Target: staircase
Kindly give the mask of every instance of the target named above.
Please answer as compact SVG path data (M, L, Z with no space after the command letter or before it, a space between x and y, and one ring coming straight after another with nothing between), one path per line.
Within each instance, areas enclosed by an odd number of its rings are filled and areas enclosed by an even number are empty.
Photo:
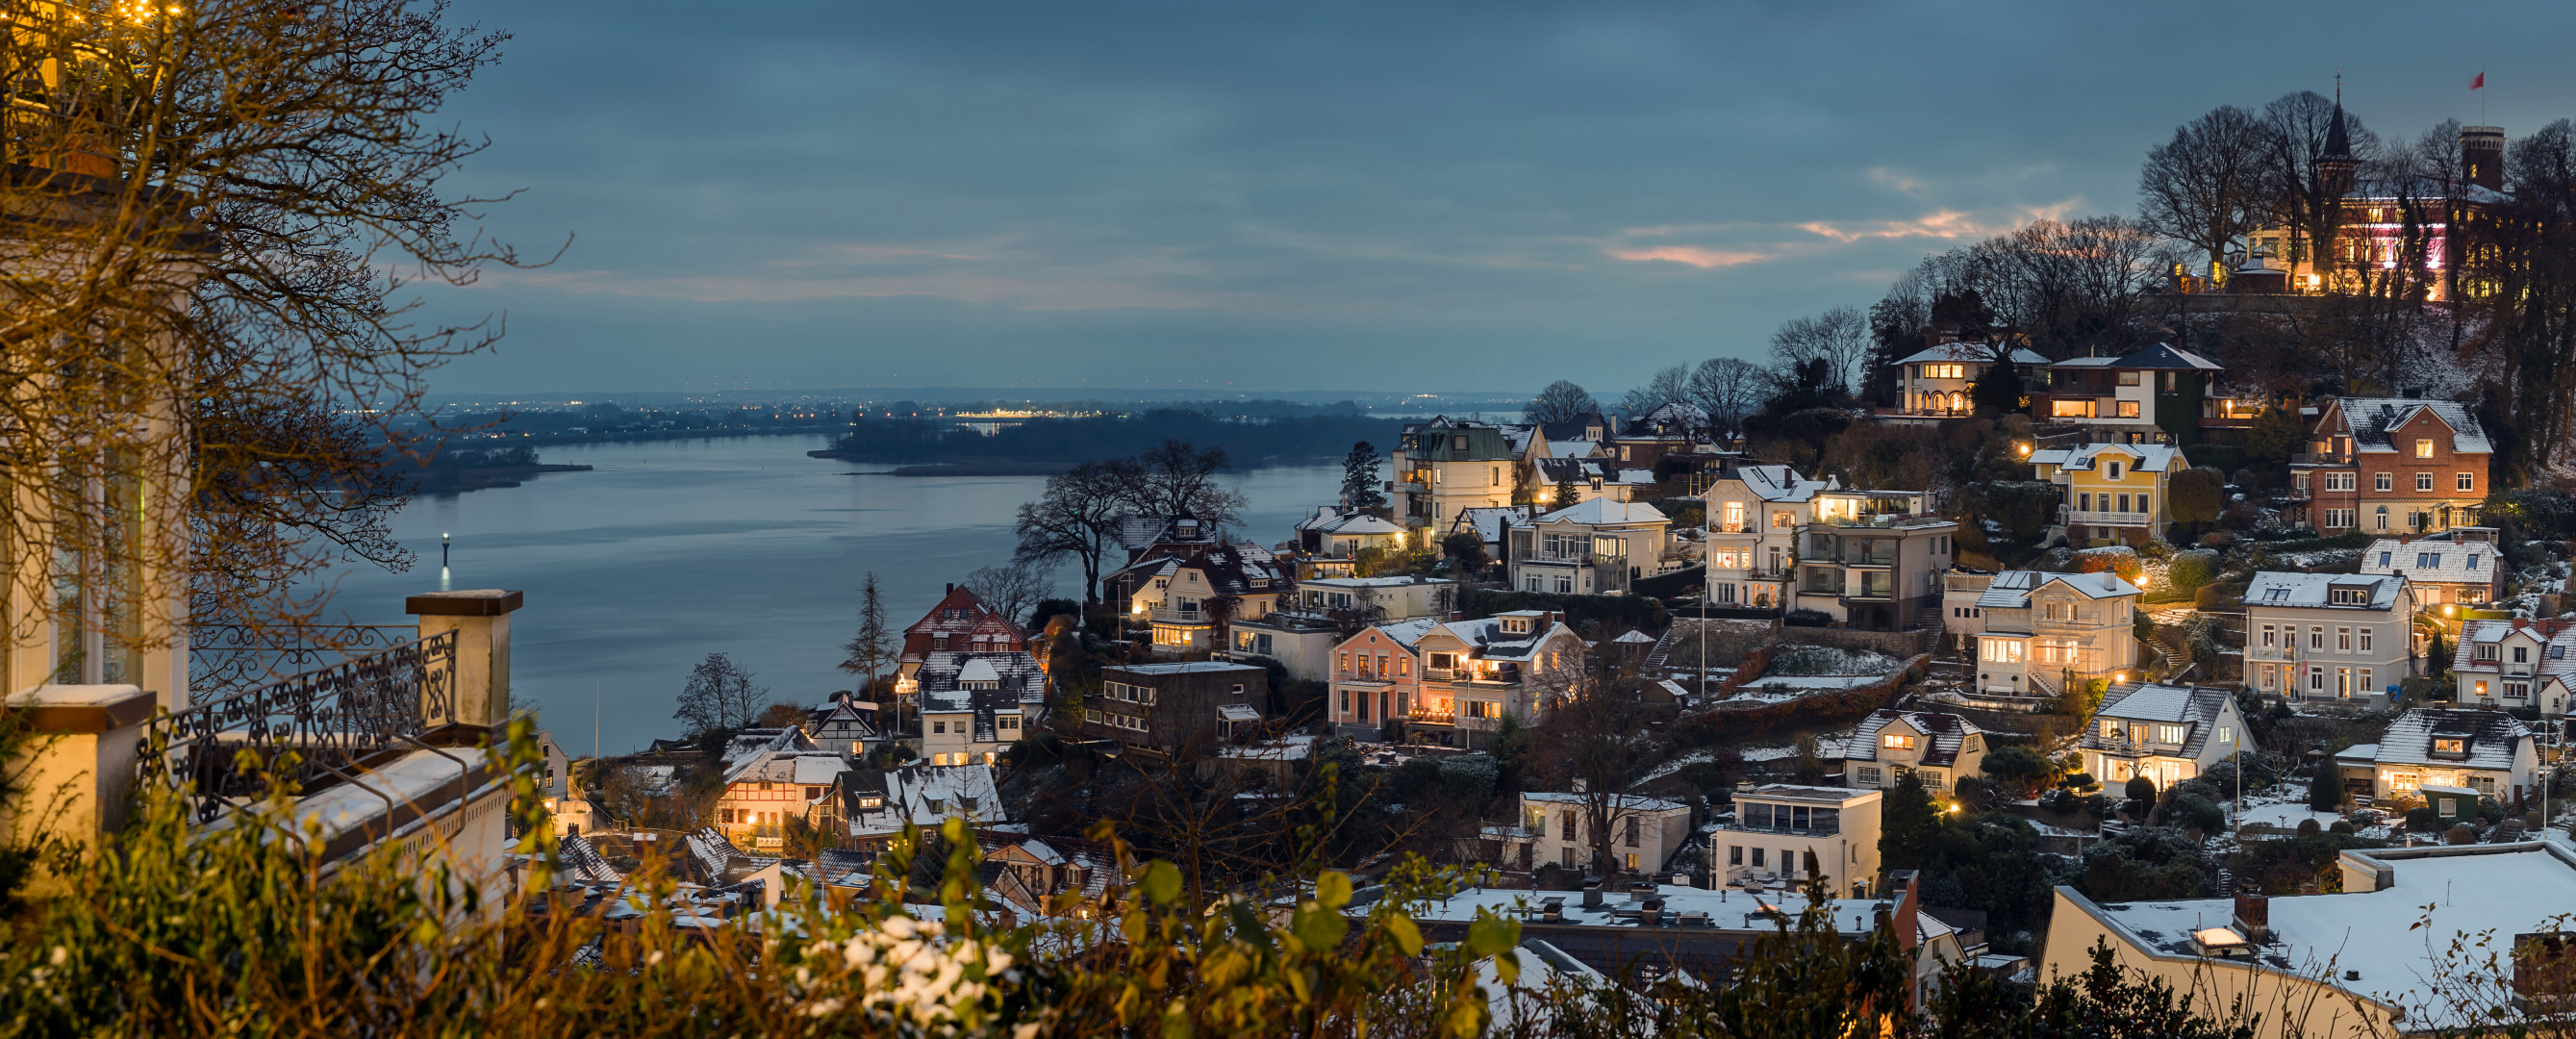
M1939 659L1940 644L1944 633L1944 616L1939 609L1926 612L1919 617L1917 626L1920 636L1918 652L1930 655L1935 659Z

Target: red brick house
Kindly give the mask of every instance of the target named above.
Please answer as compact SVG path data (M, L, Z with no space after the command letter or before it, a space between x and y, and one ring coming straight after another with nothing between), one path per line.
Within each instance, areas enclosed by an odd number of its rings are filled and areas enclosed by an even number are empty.
M2360 530L2378 534L2421 533L2477 524L2477 509L2490 492L2492 447L2468 406L2455 401L2394 398L2346 398L2326 400L2310 433L2308 452L2293 459L2293 487L2307 502L2305 519L2324 535Z
M965 586L949 584L942 600L919 621L905 629L898 664L898 682L905 685L934 653L980 652L984 653L1029 652L1028 636L1017 624L985 604ZM899 695L898 702L910 705L910 695Z

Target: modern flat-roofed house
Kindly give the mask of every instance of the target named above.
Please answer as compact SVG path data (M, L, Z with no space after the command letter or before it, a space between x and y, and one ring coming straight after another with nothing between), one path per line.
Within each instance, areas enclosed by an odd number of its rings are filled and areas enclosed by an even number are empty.
M1278 660L1293 680L1330 681L1332 648L1348 631L1366 623L1426 618L1447 620L1455 611L1459 583L1449 579L1414 576L1323 578L1303 581L1272 611L1256 619L1236 619L1229 626L1233 649L1217 656L1240 662L1258 658Z
M2079 546L2115 543L2143 544L2172 522L2169 504L2170 476L2187 465L2179 449L2159 444L2094 443L2078 447L2041 450L2030 455L2036 478L2054 483L2062 489L2057 526L2064 530L2071 544Z
M1997 343L1959 341L1936 345L1895 362L1898 369L1899 406L1889 417L1920 418L1962 418L1974 414L1974 386L1990 367L2007 359L2023 369L2026 380L2035 377L2044 384L2050 359L2031 350Z
M2259 691L2304 701L2380 705L2386 702L2385 688L2415 674L2417 663L2412 638L2413 598L2407 577L2399 575L2355 575L2265 571L2254 575L2244 599L2247 613L2246 669L2249 684Z
M1595 847L1590 797L1582 793L1525 792L1520 795L1520 834L1506 845L1517 846L1515 854L1507 854L1523 869L1552 864L1566 869L1583 870L1593 867ZM1631 874L1657 872L1692 836L1689 807L1677 802L1632 795L1618 795L1610 804L1612 868Z
M1880 631L1911 630L1939 614L1944 590L1941 577L1951 568L1957 522L1934 514L1926 492L1842 489L1816 492L1811 519L1798 532L1797 574L1789 586L1791 609L1815 609L1851 628Z
M1518 590L1560 594L1626 594L1636 580L1657 575L1664 569L1670 519L1650 505L1595 498L1550 512L1509 530L1506 547L1509 585Z
M1974 604L1984 631L1976 636L1975 670L1979 690L2023 697L2053 697L2062 693L2068 682L2117 677L2137 667L2141 658L2134 634L2133 610L2141 591L2110 571L2072 574L2019 570L1996 573Z
M2377 772L2373 797L2382 800L2403 795L2419 796L2427 786L2465 788L2514 806L2536 790L2532 785L2539 765L2532 730L2521 720L2498 710L2444 710L2420 708L2407 711L2391 722L2380 738L2374 761Z
M2491 492L2492 445L2469 406L2450 400L2350 397L2325 401L2309 436L2309 451L2293 458L2293 488L2307 500L2307 517L2319 532L2328 535L2358 530L2384 535L2438 531L2477 522L2477 510Z
M1116 740L1126 748L1172 759L1195 758L1263 722L1260 706L1268 701L1268 671L1260 666L1213 661L1112 666L1103 669L1101 691L1085 696L1085 731L1090 737Z
M2508 574L2496 541L2497 529L2489 527L2456 527L2446 533L2413 539L2402 537L2377 539L2363 552L2359 573L2373 575L2403 575L2414 591L2417 609L2432 609L2442 605L2478 606L2502 599Z
M1524 726L1536 725L1585 667L1586 645L1558 613L1518 610L1489 618L1443 622L1428 619L1372 624L1337 645L1327 718L1337 731L1364 739L1386 739L1390 723L1399 723L1407 740L1466 747L1487 747L1507 714Z
M1883 795L1880 791L1788 784L1740 785L1733 795L1735 811L1732 821L1723 820L1708 829L1709 851L1717 863L1711 871L1733 882L1755 879L1798 886L1805 884L1806 859L1812 855L1829 891L1863 898L1873 891L1880 871L1879 844Z
M1980 775L1987 748L1983 731L1968 719L1952 713L1880 709L1863 718L1843 747L1844 785L1857 789L1889 789L1908 773L1916 775L1925 789L1937 795L1953 789L1959 777Z
M2544 717L2564 716L2569 677L2576 672L2576 624L2554 619L2516 620L2474 620L2463 622L2452 665L2456 680L2456 701L2460 706L2499 709L2537 708Z
M2218 687L2125 683L2111 687L2079 743L2083 769L2107 787L2115 787L2134 776L2144 775L2160 789L2199 775L2217 763L2244 749L2247 730L2230 690Z
M2040 977L2072 978L2092 968L2096 944L2110 948L2115 965L2181 991L2208 993L2221 1004L2245 997L2253 1039L2468 1034L2499 1030L2486 1015L2490 1008L2521 997L2443 999L2447 986L2426 982L2464 969L2489 971L2466 983L2486 992L2532 992L2531 980L2550 979L2565 993L2563 915L2576 901L2576 857L2562 843L2533 841L2515 844L2351 849L2340 852L2338 893L2272 898L2240 891L2231 898L2092 900L2072 886L2058 886L2039 964ZM2453 949L2478 948L2474 969Z

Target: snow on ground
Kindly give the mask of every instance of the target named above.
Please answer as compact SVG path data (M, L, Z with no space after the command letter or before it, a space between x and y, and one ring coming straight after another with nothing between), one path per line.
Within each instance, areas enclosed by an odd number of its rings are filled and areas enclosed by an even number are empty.
M2560 562L2550 562L2524 568L2513 578L2517 594L2500 604L2526 616L2538 616L2540 595L2556 592L2564 588L2569 564Z
M2274 566L2289 566L2312 569L2319 566L2358 563L2363 549L2331 548L2317 548L2305 550L2273 553L2270 557Z
M2322 812L2309 809L2301 801L2266 804L2250 804L2238 818L2239 826L2259 824L2274 826L2284 829L2295 829L2300 821L2313 818L2322 829L2345 817L2335 812Z
M1873 651L1809 645L1785 645L1776 649L1764 674L1767 679L1773 676L1858 676L1883 677L1896 669L1902 662L1895 657Z

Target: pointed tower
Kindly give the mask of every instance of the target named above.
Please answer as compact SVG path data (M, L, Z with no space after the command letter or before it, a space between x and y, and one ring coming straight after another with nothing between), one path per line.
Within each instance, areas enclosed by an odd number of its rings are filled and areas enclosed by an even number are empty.
M2345 115L2341 105L2340 77L2338 77L2334 107L2324 147L2315 162L2316 176L2322 198L2338 200L2349 194L2355 183L2357 161L2351 153Z

